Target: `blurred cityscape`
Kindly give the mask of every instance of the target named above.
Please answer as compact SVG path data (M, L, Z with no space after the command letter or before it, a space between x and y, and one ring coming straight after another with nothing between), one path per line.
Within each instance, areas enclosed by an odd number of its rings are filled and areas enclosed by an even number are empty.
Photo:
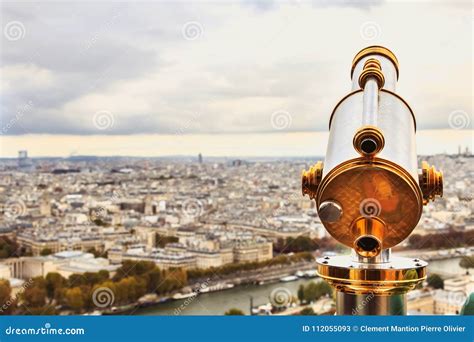
M315 272L315 256L351 252L330 237L319 220L313 202L301 195L300 172L318 159L287 158L283 160L266 158L254 159L209 158L205 156L166 158L85 157L53 158L29 158L27 151L19 151L18 158L0 160L0 282L1 313L106 314L122 313L141 314L262 314L334 314L334 304L330 289L319 281ZM474 277L468 273L473 262L474 242L473 191L474 164L470 150L460 147L458 155L439 155L420 158L436 165L445 173L444 198L425 207L422 218L411 236L392 252L423 259L430 262L428 282L408 295L408 314L458 314L470 293L474 292Z

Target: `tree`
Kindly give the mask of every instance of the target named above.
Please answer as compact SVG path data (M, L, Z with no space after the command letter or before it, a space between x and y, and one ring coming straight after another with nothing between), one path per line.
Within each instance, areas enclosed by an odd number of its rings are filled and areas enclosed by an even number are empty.
M304 286L305 285L301 284L300 285L297 292L297 296L300 302L302 303L304 300Z
M67 289L64 293L64 299L67 305L72 309L77 312L80 312L84 307L84 302L83 293L80 287L72 287L74 288Z
M99 274L99 279L100 277L101 281L105 281L109 279L110 278L110 274L109 271L105 270L101 270L97 273Z
M40 255L43 256L47 256L53 253L53 251L49 248L44 248L40 251Z
M474 255L470 255L468 256L463 256L460 261L459 264L459 266L466 269L467 270L466 273L469 274L469 270L470 268L474 268Z
M305 302L312 302L317 300L321 297L325 295L331 295L332 293L332 288L326 282L322 281L317 281L319 282L311 282L303 289L304 293L303 297Z
M76 286L85 285L87 284L87 279L81 274L72 273L68 278L68 287L72 287Z
M437 274L432 274L427 278L427 282L429 286L434 288L435 289L443 289L444 287L444 282L442 278Z
M300 315L316 315L316 314L312 308L310 307L306 307L300 311Z
M150 292L155 292L162 280L162 275L160 269L156 267L145 275L147 280L147 292L152 293Z
M121 267L117 269L115 276L113 278L114 281L117 281L129 276L138 275L142 275L152 270L156 267L155 263L151 261L138 261L138 262L130 260L124 260Z
M413 234L409 239L409 244L411 248L416 249L433 249L448 248L465 246L472 245L472 241L474 241L474 230L462 231L449 230L448 232L444 233L437 233L422 235Z
M46 287L47 295L50 299L57 299L59 295L59 290L66 286L67 284L67 280L58 273L54 272L51 272L47 274L45 279L46 283Z
M307 302L312 302L318 299L319 298L318 287L316 283L315 282L311 282L305 287L304 292L304 301Z
M231 315L229 316L236 315L244 315L243 311L239 309L235 308L232 308L225 312L225 315Z
M15 254L19 251L20 251L19 247L16 241L9 238L5 236L1 236L0 239L0 259L8 258L14 256L21 256Z
M320 296L324 296L326 295L331 296L332 294L332 287L325 281L321 281L319 282L318 283L319 290L320 292Z
M34 285L25 289L22 295L22 298L26 307L36 307L36 308L45 306L46 302L47 293L45 288L40 286L36 286Z
M16 306L16 300L12 298L11 297L11 287L9 281L7 280L0 279L0 315L3 315L12 314Z
M187 285L187 272L179 267L174 269L170 269L163 272L162 276L164 280L160 283L158 287L156 292L159 294L172 292L172 291L180 289Z

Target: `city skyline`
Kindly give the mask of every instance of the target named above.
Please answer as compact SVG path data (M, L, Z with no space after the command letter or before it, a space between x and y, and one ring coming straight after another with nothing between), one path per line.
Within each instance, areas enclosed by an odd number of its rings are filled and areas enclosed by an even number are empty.
M7 136L0 136L0 158L15 158L20 150L28 150L30 157L66 157L78 155L104 156L155 157L180 156L192 156L202 153L204 157L300 157L323 156L326 151L328 132L284 132L280 133L254 134L223 134L201 135L194 134L180 135L152 135L106 136L102 135L90 136L39 135ZM423 130L416 133L417 148L419 155L452 154L457 154L460 147L463 154L467 147L472 153L473 149L473 130Z

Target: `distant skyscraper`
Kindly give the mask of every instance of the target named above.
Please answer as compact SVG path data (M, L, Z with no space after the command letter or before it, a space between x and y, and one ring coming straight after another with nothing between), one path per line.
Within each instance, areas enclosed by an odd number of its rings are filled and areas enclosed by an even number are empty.
M199 153L198 156L198 161L201 165L203 162L203 158L201 153Z
M18 151L18 167L21 168L28 168L32 166L32 164L28 157L28 153L27 150L22 150Z

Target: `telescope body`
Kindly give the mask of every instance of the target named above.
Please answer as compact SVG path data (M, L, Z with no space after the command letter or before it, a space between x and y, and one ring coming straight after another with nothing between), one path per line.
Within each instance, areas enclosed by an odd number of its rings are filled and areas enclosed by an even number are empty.
M398 60L390 50L380 46L371 46L360 51L353 60L351 71L352 90L338 102L330 116L329 125L330 134L324 163L319 162L302 174L302 191L315 201L319 217L329 234L341 243L353 249L352 256L325 257L318 260L318 273L338 290L338 313L347 314L355 303L373 295L372 304L376 310L369 310L370 305L364 306L368 310L358 314L389 314L404 313L404 294L426 278L426 263L418 259L392 258L389 249L406 239L416 226L421 216L423 205L442 194L442 173L424 162L418 169L415 139L416 127L415 115L406 101L395 92L399 74ZM386 308L379 312L377 308Z

